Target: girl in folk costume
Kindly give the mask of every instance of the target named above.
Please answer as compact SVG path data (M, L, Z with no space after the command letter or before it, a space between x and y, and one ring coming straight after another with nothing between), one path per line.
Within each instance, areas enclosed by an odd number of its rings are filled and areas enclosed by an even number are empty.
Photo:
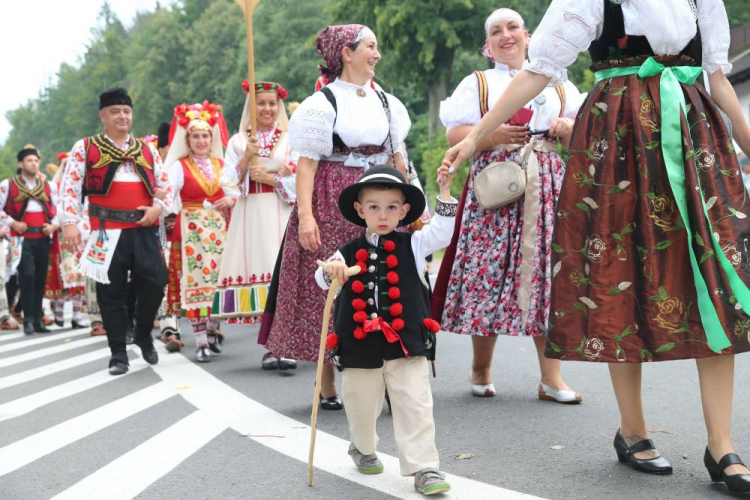
M54 323L61 328L64 324L64 305L69 299L73 306L72 328L86 328L90 325L82 319L82 311L85 298L85 279L78 270L79 252L70 252L59 243L59 230L52 238L52 243L50 249L50 259L47 282L45 288L45 297L50 300L50 304L54 314ZM51 185L52 189L56 190L59 198L59 189L67 160L69 156L69 152L62 152L58 154L58 165L47 164L47 170L52 178ZM89 222L83 217L79 227L86 235L91 230L87 227L80 227Z
M471 391L476 396L495 396L495 388L491 380L491 368L495 344L499 335L532 336L538 353L541 376L538 392L540 398L565 403L578 403L583 399L566 385L560 374L560 360L548 360L543 356L551 285L551 271L553 219L566 165L556 151L556 140L568 147L573 122L583 97L571 82L559 86L546 88L506 124L502 124L483 140L473 158L459 209L453 240L443 261L433 296L433 316L445 330L472 336L473 354L471 380ZM486 43L482 53L496 64L494 68L467 76L441 106L440 114L450 144L456 144L467 135L502 93L517 72L525 66L528 37L522 17L514 10L502 8L493 12L485 21ZM525 197L497 208L487 209L480 205L475 190L478 175L491 163L508 160L520 162L525 152L534 157L535 184L529 181ZM531 138L530 129L534 131L547 131Z
M221 107L204 100L202 104L176 106L171 131L170 149L167 156L168 174L173 191L181 197L181 208L172 211L178 214L170 237L169 280L167 292L169 313L178 317L183 310L192 325L196 338L197 362L210 362L211 352L220 354L222 335L218 330L218 322L210 319L212 302L218 280L220 266L225 247L228 213L236 201L224 193L219 182L222 166L222 147L226 142L227 135ZM169 351L177 351L183 346L178 333L174 333L163 339Z
M742 242L750 236L747 197L732 144L718 108L728 115L737 145L750 154L750 131L734 90L724 74L731 70L727 55L730 38L726 12L721 0L608 0L594 1L554 0L531 41L529 66L517 75L491 110L464 140L446 153L445 163L457 165L472 154L480 140L548 84L562 81L578 53L588 48L594 62L596 82L580 111L571 140L571 153L557 209L553 243L551 312L546 355L553 358L608 363L622 422L613 442L619 459L639 471L667 475L673 469L648 438L641 397L641 365L645 362L696 358L708 441L703 460L713 482L724 482L732 492L750 492L750 472L735 453L730 436L735 354L750 351L750 269ZM704 70L709 74L710 96L698 79Z
M374 32L362 25L340 25L325 27L318 36L315 46L327 66L319 68L329 82L322 90L305 99L293 116L290 125L291 147L300 153L297 177L297 203L290 218L281 258L277 295L276 315L265 315L260 335L268 334L267 348L279 355L316 363L318 356L319 332L325 301L325 293L316 290L313 276L317 267L316 261L326 259L345 243L362 235L364 230L348 222L340 213L337 203L338 195L344 187L354 183L370 165L392 162L405 174L403 158L396 146L408 135L411 123L404 105L394 96L371 88L369 84L374 75L374 69L381 57ZM341 409L343 405L337 394L332 364L325 367L321 388L322 408L327 409Z
M231 138L227 147L221 183L226 193L239 197L235 208L227 237L227 250L222 262L213 311L213 318L226 318L229 323L255 323L261 321L275 264L296 196L296 160L291 151L288 132L289 124L283 101L288 93L281 84L270 82L258 82L251 93L246 79L242 84L247 96L238 133ZM269 352L263 356L262 365L264 369L296 369L296 360L278 357ZM253 137L250 128L250 99L256 99L258 132ZM258 156L257 168L251 165L252 156Z

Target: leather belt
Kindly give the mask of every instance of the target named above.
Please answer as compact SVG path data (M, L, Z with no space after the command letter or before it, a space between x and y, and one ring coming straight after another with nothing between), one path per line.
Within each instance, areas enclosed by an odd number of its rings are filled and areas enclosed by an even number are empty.
M135 223L144 217L145 212L141 210L123 210L104 207L93 204L89 204L89 217L99 219L103 221L107 221L131 223Z
M25 230L23 234L43 234L43 231L44 227L42 226L27 226L26 232Z

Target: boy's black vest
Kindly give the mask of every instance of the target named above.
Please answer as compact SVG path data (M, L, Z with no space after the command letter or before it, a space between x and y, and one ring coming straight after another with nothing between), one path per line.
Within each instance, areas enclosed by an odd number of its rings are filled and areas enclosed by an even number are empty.
M340 368L381 368L384 361L407 357L425 356L434 360L435 336L422 324L430 315L428 290L419 277L411 244L411 234L393 232L379 239L377 248L370 244L364 236L351 241L339 249L349 267L359 264L358 257L366 256L364 273L349 278L335 302L335 333L339 336L338 344L331 355ZM363 314L358 314L353 303L357 298L364 302ZM355 331L360 328L370 330L362 340L355 337ZM393 267L389 267L389 257L394 255L397 262ZM398 303L402 311L399 315L391 314L399 309ZM403 327L399 329L399 319L403 320ZM376 290L378 295L376 306L375 299ZM356 302L361 308L363 302ZM394 265L392 257L390 265Z

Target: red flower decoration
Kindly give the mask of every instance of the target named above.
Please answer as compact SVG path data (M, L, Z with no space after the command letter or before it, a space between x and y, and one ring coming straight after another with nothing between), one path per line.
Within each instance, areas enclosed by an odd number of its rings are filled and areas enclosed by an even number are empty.
M362 327L356 327L354 331L354 335L355 339L359 340L363 340L367 335L367 334Z
M355 311L362 311L366 308L366 304L365 301L359 298L355 298L352 302L352 306Z
M217 245L221 245L221 240L217 239L216 242Z
M355 264L360 267L360 271L359 274L363 274L367 271L367 267L365 263L362 261L360 261Z
M359 323L363 323L367 318L367 314L363 311L358 311L354 313L353 318L355 322Z
M427 329L429 331L434 334L435 333L437 333L440 329L440 324L436 321L430 318L427 318L423 320L423 324Z
M200 254L199 253L196 257L196 258L198 261L202 261L202 255Z
M625 35L624 37L618 40L618 48L623 49L627 48L628 39L628 35Z
M386 278L387 282L392 285L396 285L399 281L399 277L397 273L393 271L387 273Z
M393 316L399 316L402 314L403 310L403 306L399 303L395 303L390 306L390 307L389 311L392 317Z
M213 259L210 264L211 268L212 269L216 269L217 265L217 264Z
M395 243L391 240L389 240L385 242L383 246L386 251L390 252L394 251L396 247Z
M386 264L388 268L395 268L398 264L398 260L396 256L394 255L389 255L386 259Z
M326 341L326 347L329 349L334 349L338 344L338 335L334 333L332 333L327 336Z
M393 329L397 332L402 331L405 326L404 322L401 318L397 318L393 320L391 325Z
M246 94L249 93L249 83L247 79L245 79L242 83L242 87L244 91Z
M264 90L270 90L272 89L272 85L269 83L264 83L262 86Z
M362 262L362 261L366 261L368 257L368 253L367 250L363 249L359 249L355 254L356 260Z
M392 300L397 300L401 297L400 289L396 287L391 287L388 292L388 297Z
M197 227L195 223L194 222L190 222L188 226L189 229L191 230L195 230Z
M358 293L362 293L364 290L364 285L361 281L357 280L353 282L351 286L353 292Z

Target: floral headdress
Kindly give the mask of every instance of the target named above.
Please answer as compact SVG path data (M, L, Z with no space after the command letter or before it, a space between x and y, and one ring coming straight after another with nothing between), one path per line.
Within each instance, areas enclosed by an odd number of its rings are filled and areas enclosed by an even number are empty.
M144 143L152 145L155 148L157 148L158 140L158 136L154 134L149 134L141 139Z
M172 141L178 126L186 130L186 135L197 129L202 130L206 130L213 134L213 129L218 125L222 143L225 147L229 139L225 121L223 115L223 107L205 100L202 104L193 104L189 105L184 103L179 105L174 108L174 115L170 132L170 145Z
M256 82L254 86L255 88L255 93L271 92L275 92L282 101L288 97L288 93L286 89L280 84L273 82ZM249 93L249 83L247 79L245 79L242 84L243 89L247 95Z

